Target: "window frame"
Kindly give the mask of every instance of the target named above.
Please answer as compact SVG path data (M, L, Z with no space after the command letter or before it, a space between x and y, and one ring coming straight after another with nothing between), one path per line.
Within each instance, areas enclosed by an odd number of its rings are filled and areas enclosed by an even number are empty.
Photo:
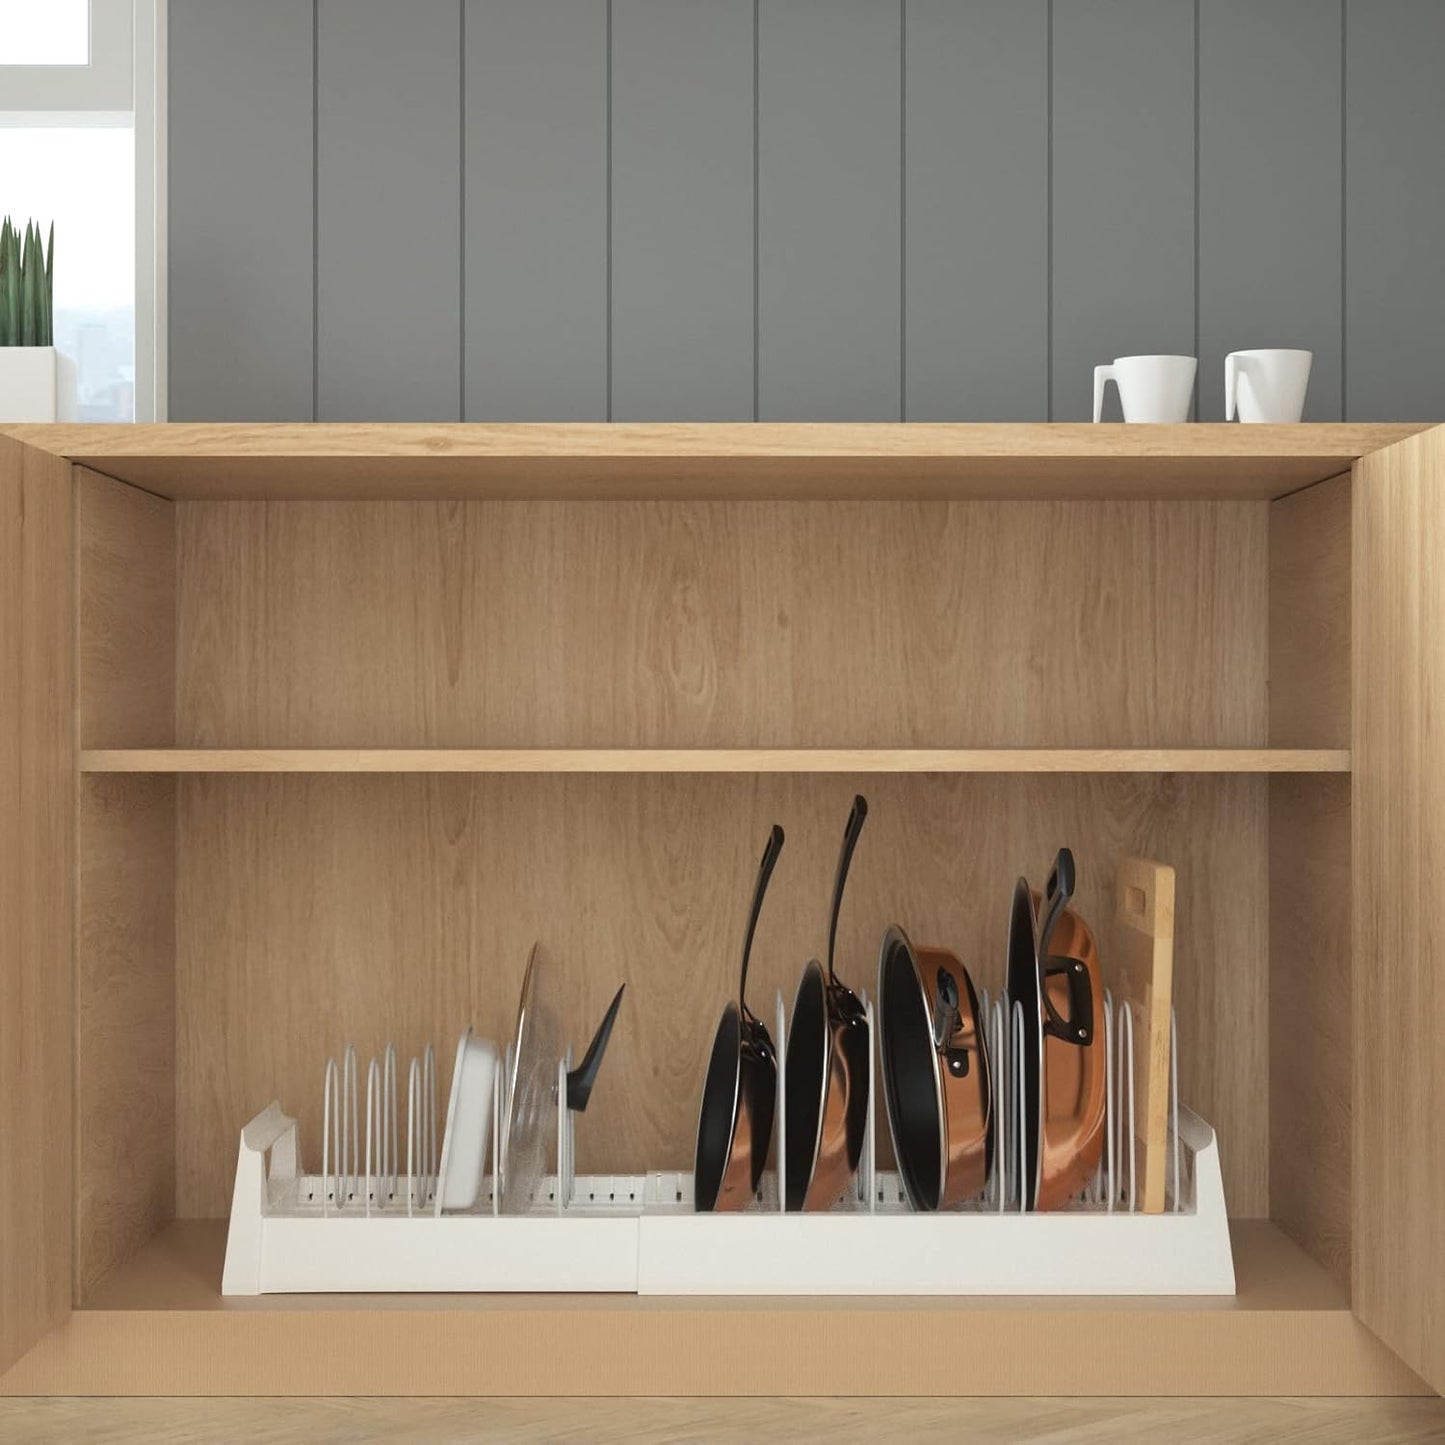
M167 0L91 0L91 63L86 66L26 65L0 66L0 126L75 127L108 126L132 128L135 148L135 422L164 421L167 415L166 364L166 109L165 105Z

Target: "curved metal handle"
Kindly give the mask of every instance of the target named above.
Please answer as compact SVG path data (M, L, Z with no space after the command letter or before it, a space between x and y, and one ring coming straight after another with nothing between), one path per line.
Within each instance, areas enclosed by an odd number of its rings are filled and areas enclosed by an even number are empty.
M742 1015L746 1018L752 1018L745 1001L746 985L752 944L763 900L778 857L784 844L784 833L782 827L774 823L761 859L749 916L743 949L739 991L739 1004Z
M837 982L834 965L836 935L842 897L854 851L868 812L867 800L861 795L855 795L843 838L834 883L829 928L827 962L830 982Z
M585 1111L619 1010L626 984L620 986L588 1047L580 1064L566 1075L566 1102L569 1109L579 1113Z
M1076 890L1075 864L1071 849L1060 848L1044 889L1044 911L1040 922L1036 953L1041 967L1049 954L1049 947L1054 929Z

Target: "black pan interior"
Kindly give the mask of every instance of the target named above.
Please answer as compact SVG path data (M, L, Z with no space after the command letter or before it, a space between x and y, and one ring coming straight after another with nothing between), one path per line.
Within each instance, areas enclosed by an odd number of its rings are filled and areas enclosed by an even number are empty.
M786 1208L791 1211L801 1210L811 1179L828 1069L828 1028L826 990L821 966L810 961L800 982L786 1046L784 1143L786 1171Z
M1022 1185L1024 1207L1031 1210L1036 1202L1041 1128L1041 1064L1039 1026L1039 983L1033 902L1026 881L1020 877L1015 887L1010 920L1008 952L1008 992L1011 1004L1017 1004L1022 1012L1023 1035L1022 1059L1023 1091L1022 1107L1024 1170ZM1005 1025L1011 1030L1015 1027L1011 1016Z
M714 1210L731 1151L739 1086L740 1020L737 1004L728 1003L716 1031L704 1085L695 1159L695 1210L700 1213Z
M888 943L880 968L881 1038L882 1077L899 1170L913 1208L930 1212L938 1208L941 1188L942 1121L939 1109L935 1051L930 1020L911 951L904 940L895 937Z

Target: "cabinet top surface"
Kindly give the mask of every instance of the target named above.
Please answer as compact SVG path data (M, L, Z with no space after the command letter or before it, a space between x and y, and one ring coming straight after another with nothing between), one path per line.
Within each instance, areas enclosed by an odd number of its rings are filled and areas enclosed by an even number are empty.
M188 499L274 498L725 499L1171 498L1260 499L1276 497L1348 470L1356 459L1426 429L1426 424L1302 424L1293 426L889 423L435 423L335 424L16 425L5 430L15 439L162 495Z

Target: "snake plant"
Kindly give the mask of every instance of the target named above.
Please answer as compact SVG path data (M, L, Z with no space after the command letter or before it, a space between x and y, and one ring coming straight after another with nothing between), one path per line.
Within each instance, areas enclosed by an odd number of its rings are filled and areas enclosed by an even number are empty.
M0 227L0 346L48 346L52 344L52 302L54 225L50 227L48 246L42 247L41 228L33 220L27 223L23 238L7 216Z

